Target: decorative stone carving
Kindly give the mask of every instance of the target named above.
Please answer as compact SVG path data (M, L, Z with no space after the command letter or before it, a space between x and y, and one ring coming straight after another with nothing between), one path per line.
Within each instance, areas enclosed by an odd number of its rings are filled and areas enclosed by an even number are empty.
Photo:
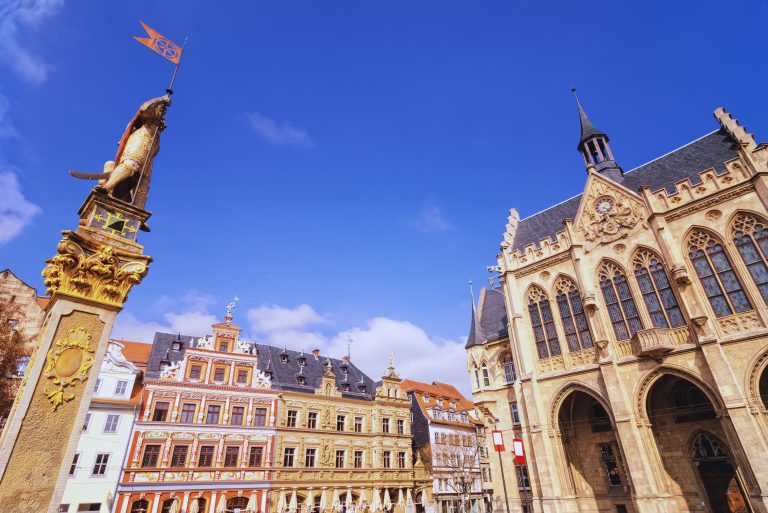
M132 286L139 284L148 272L147 261L120 260L112 245L100 245L94 253L90 253L70 238L71 234L65 234L65 238L58 245L58 253L48 261L42 273L47 294L64 294L113 306L122 306Z
M729 335L745 331L748 331L762 327L757 315L754 311L750 311L716 319L720 328L725 335Z
M214 341L210 335L207 335L203 338L198 338L196 345L197 348L201 349L214 350Z
M87 381L88 373L93 364L95 350L90 343L91 335L87 330L81 327L70 330L68 336L53 343L46 357L46 366L44 370L44 376L55 387L51 390L45 389L46 396L53 405L53 411L57 410L60 405L73 399L76 395L65 390L69 387L74 387L78 381Z
M166 379L181 380L183 377L183 362L179 361L171 364L160 371L160 379Z
M627 236L635 227L645 227L646 212L640 199L633 194L592 175L589 181L577 215L576 231L583 232L587 245L585 250L589 251L599 245L608 243Z

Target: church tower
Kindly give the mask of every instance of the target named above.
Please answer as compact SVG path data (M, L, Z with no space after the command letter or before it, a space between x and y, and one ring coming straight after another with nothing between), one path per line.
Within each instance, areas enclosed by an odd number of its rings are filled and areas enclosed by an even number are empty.
M576 102L579 115L581 132L580 139L577 149L582 155L588 170L591 168L612 180L618 182L622 182L623 171L618 165L615 160L609 144L609 138L607 134L601 131L594 126L588 117L578 99L575 87L572 89Z

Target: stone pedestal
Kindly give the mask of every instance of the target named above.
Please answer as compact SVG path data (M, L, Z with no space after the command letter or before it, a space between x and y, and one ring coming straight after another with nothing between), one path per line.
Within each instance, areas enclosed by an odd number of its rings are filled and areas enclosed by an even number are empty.
M62 495L114 320L130 290L146 276L151 258L143 255L143 247L136 242L137 235L150 213L114 198L101 191L93 190L79 211L80 223L75 231L64 231L55 256L49 260L43 274L47 291L51 296L42 330L38 337L33 355L0 441L0 503L4 511L56 512ZM120 465L120 461L110 461L108 465Z

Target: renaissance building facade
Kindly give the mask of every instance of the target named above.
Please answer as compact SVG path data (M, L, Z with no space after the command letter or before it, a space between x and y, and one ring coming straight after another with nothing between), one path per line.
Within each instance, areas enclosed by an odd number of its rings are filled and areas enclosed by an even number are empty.
M231 307L224 322L213 325L213 335L196 339L190 336L156 333L145 377L142 408L134 428L122 474L115 511L121 513L209 513L224 511L267 511L269 484L275 440L275 425L278 413L278 393L272 390L270 376L259 368L259 357L250 345L240 339L240 328L232 323Z
M608 135L594 127L577 100L582 132L578 147L586 166L586 182L582 193L524 219L512 208L503 236L496 270L500 286L481 291L466 349L474 400L484 422L502 431L508 448L513 436L523 439L528 466L515 465L510 453L502 454L511 511L765 513L768 509L768 235L768 145L759 143L723 108L715 110L716 130L631 171L623 171L611 149ZM505 511L501 485L494 486L494 511ZM491 458L493 483L500 483L500 464Z
M409 403L392 357L379 382L375 382L353 364L348 356L338 359L323 357L317 349L309 354L257 344L258 353L267 359L265 370L272 376L273 388L279 390L280 413L277 425L277 444L271 510L277 513L319 513L363 511L401 513L414 511L415 474L412 451Z

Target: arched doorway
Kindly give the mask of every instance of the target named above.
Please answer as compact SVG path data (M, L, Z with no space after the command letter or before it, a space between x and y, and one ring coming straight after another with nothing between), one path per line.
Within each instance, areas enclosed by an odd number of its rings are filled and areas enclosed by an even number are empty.
M632 501L629 476L626 470L611 417L602 402L587 392L580 390L574 390L562 401L558 414L558 420L568 470L580 511L630 511Z
M721 422L717 418L714 406L703 389L689 380L676 375L668 374L658 379L650 389L647 399L647 410L658 451L672 494L677 498L677 511L707 511L711 513L746 513L750 511L729 449Z
M768 409L768 367L765 367L762 372L759 379L759 394L762 404L764 408Z

